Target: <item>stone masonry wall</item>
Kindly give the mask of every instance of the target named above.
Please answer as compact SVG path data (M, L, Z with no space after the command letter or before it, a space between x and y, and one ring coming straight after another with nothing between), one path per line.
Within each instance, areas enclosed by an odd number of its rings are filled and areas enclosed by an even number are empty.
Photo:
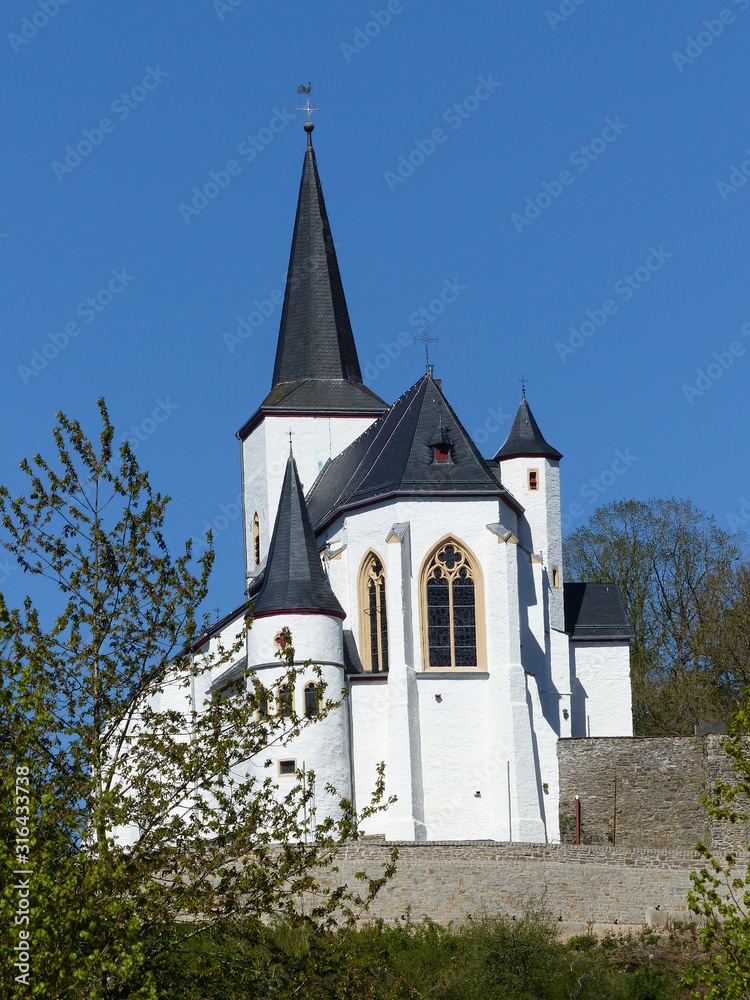
M401 920L408 913L413 921L427 917L444 924L486 914L517 914L530 905L539 906L550 914L555 922L633 925L643 925L649 907L681 914L688 920L686 898L690 885L689 872L701 866L701 859L691 852L666 852L563 845L533 845L482 843L408 843L398 844L397 873L376 898L367 919ZM387 858L391 845L381 841L356 843L344 849L337 862L341 879L352 883L357 870L376 875Z
M560 774L560 811L561 839L568 843L575 843L575 797L579 797L581 805L581 840L582 844L672 850L692 850L699 841L714 849L744 848L747 842L744 824L714 823L706 812L700 797L719 779L732 781L732 763L722 748L726 737L715 736L638 739L636 738L595 738L562 740L557 743Z

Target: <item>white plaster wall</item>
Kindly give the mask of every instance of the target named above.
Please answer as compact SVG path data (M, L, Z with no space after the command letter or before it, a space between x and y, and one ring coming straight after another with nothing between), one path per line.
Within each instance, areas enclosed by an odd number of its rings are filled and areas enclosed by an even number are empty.
M279 664L278 649L274 642L274 637L285 626L291 631L296 660L303 661L309 658L317 663L330 662L343 667L343 649L342 624L339 618L322 614L306 614L278 613L253 620L247 639L248 664L253 668Z
M419 575L423 559L446 534L452 534L469 547L482 566L487 550L498 546L498 537L487 530L486 525L500 521L513 531L516 527L516 518L513 511L497 499L460 499L438 498L434 500L392 500L352 513L334 523L318 538L319 546L330 540L333 549L337 540L344 540L347 546L346 557L348 576L345 582L331 564L331 581L334 591L348 614L348 625L358 640L359 617L357 578L362 561L367 552L372 549L381 556L384 566L388 565L386 540L395 522L410 522L411 577L410 581L415 670L422 670L421 639L419 613ZM486 616L488 636L492 632L494 644L499 636L507 631L507 616L497 604L498 590L483 570Z
M462 677L430 674L417 674L422 750L422 770L424 794L424 812L427 840L509 839L508 763L512 754L508 748L499 752L492 739L494 729L508 731L492 710L496 701L490 690L499 678L467 675Z
M254 513L258 511L261 543L261 560L265 559L267 552L276 512L269 509L266 454L266 426L262 420L241 444L241 457L243 498L243 519L246 573L251 573L254 568L254 553L252 527Z
M542 556L546 578L549 623L553 628L564 629L562 542L560 475L558 461L550 461L542 457L505 459L500 464L501 482L526 509L521 519L519 541L533 552ZM528 473L530 469L538 469L539 490L531 491L528 487ZM552 588L552 567L558 567L558 588Z
M517 560L530 558L514 544L502 542L486 527L499 521L515 531L516 515L498 500L435 499L390 501L352 514L331 527L323 540L346 540L346 560L348 579L330 574L337 596L350 612L350 626L358 640L357 576L363 557L371 549L379 554L388 573L390 673L387 685L369 682L351 684L358 701L386 699L389 724L384 745L383 724L379 712L362 715L353 703L355 777L382 758L372 747L387 745L386 789L399 795L399 803L390 810L387 826L388 839L510 839L545 839L538 755L535 751L530 702L521 665L518 574ZM423 559L449 533L471 548L483 572L487 655L478 672L457 677L425 674L422 669L419 608L419 576ZM410 524L405 543L385 542L395 522ZM519 690L511 696L510 664ZM556 764L553 740L549 740L552 761ZM410 620L399 623L405 606ZM409 630L413 637L411 650L406 640ZM360 738L358 726L366 727Z
M316 805L318 820L328 817L338 818L341 814L339 800L352 798L349 712L343 663L342 621L332 616L283 614L261 617L254 622L248 636L248 662L259 680L265 687L273 690L286 672L286 666L274 655L277 649L272 639L284 625L290 629L295 650L295 666L302 667L305 660L312 660L312 665L303 670L297 680L293 694L296 713L304 717L304 688L306 683L318 681L312 666L319 666L326 689L323 698L341 701L340 705L321 720L305 725L299 734L267 748L263 753L263 760L256 760L248 770L261 779L270 776L278 785L278 795L284 796L293 783L293 778L278 775L279 760L295 759L298 769L314 770L316 786ZM327 784L334 786L337 794L332 795L324 791Z
M337 456L362 433L376 418L371 416L303 416L266 414L249 436L242 443L242 461L245 503L245 531L246 565L248 573L253 569L252 520L255 510L259 512L261 550L261 558L265 558L274 526L283 479L289 454L289 432L292 431L292 447L304 493L309 491L323 466L329 459Z
M370 680L351 680L349 699L352 723L352 751L355 788L355 805L359 813L370 802L374 791L378 764L387 761L388 683L386 679ZM363 823L362 830L367 835L385 835L388 815L382 811ZM390 775L390 767L386 767L386 784Z
M570 651L573 676L573 729L571 735L575 737L592 736L624 737L633 735L631 682L630 677L630 654L628 642L591 643L570 641Z

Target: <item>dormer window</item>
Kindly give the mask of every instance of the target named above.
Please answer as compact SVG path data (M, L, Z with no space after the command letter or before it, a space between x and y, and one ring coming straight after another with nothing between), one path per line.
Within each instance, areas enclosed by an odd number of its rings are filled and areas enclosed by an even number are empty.
M451 462L451 453L453 446L449 431L443 424L441 416L439 424L432 435L429 443L433 450L433 462L442 464Z

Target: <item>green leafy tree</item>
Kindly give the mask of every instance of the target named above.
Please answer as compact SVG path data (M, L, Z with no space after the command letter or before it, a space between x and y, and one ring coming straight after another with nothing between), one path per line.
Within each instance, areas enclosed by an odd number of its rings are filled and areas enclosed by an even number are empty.
M372 879L362 873L356 888L337 885L333 863L340 845L358 834L358 819L348 801L339 801L338 819L318 820L314 838L310 837L313 806L310 776L301 777L282 798L263 764L270 744L287 741L308 725L319 725L339 704L319 678L319 715L313 719L258 713L268 694L255 676L226 700L191 707L189 693L204 666L190 653L198 633L197 613L207 594L212 551L194 561L189 542L178 556L171 555L163 534L168 498L154 491L127 443L113 453L114 431L103 400L98 401L103 425L97 447L77 423L58 413L55 463L38 456L21 464L29 483L27 495L14 499L0 486L1 541L37 584L41 609L29 599L10 613L0 604L0 625L6 638L0 687L3 772L1 862L5 872L0 917L0 963L11 970L20 929L28 931L33 942L29 976L5 983L3 995L53 998L155 998L159 969L174 964L190 942L210 934L218 942L240 919L246 932L274 915L324 928L355 919L393 869L394 856ZM33 871L27 923L18 922L18 897L11 874L18 866L16 769L26 769L30 804L28 865ZM296 678L292 637L287 633L287 647L279 653L290 685ZM160 710L159 694L181 690L185 709ZM214 668L235 657L240 640L213 659ZM115 834L122 830L138 831L131 847ZM376 798L384 793L381 767ZM374 801L363 814L381 807Z
M615 582L621 587L632 629L631 664L635 735L693 734L695 724L706 719L728 720L737 705L739 694L748 677L742 661L748 647L746 633L743 646L738 632L733 663L716 640L729 628L728 614L733 608L741 620L750 604L743 603L739 574L734 565L741 555L742 538L718 528L713 518L686 500L656 498L648 501L621 500L596 509L587 524L573 532L565 541L566 574L572 579L595 582Z
M724 838L732 846L721 853L702 843L697 848L707 864L699 871L691 873L693 886L688 898L690 909L701 917L704 923L701 933L702 944L711 953L696 978L708 991L701 994L715 1000L747 1000L750 996L750 852L746 846L750 808L750 698L732 719L724 746L730 766L730 778L717 782L704 801L715 824L724 824L729 836Z

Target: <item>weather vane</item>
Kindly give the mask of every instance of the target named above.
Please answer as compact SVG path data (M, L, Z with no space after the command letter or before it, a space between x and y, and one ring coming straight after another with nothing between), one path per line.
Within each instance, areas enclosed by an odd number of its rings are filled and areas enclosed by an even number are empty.
M530 381L523 373L521 377L518 381L522 384L522 399L525 400L525 390L526 384Z
M428 373L430 372L431 368L429 357L429 344L433 342L435 343L439 342L440 337L434 336L430 336L428 333L428 325L426 321L423 321L422 330L423 328L423 333L421 337L413 337L413 342L423 342L425 349L426 368Z
M303 85L298 86L297 93L306 95L306 105L296 110L307 113L307 122L310 123L310 114L321 109L315 107L311 107L310 102L311 82L309 81L307 86Z

